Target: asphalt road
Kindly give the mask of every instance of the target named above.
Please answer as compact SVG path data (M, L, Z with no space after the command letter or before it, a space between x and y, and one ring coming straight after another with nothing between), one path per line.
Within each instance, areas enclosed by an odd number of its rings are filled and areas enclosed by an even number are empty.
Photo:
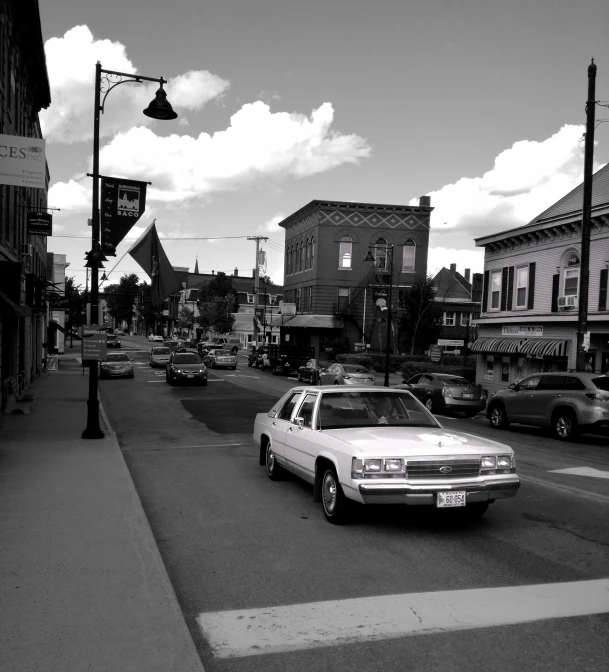
M148 368L144 338L122 338L136 363L136 379L100 381L100 396L115 431L194 640L208 672L329 670L343 672L402 670L533 670L606 671L609 658L609 615L605 613L556 618L551 612L535 621L498 626L486 610L491 606L503 614L527 610L524 598L509 606L510 588L609 578L609 445L606 437L587 436L573 444L561 444L537 429L516 427L503 433L491 430L485 418L439 418L444 427L488 436L513 446L523 486L515 499L495 502L482 520L473 523L455 515L396 507L362 509L352 525L337 528L326 523L320 505L313 502L311 487L292 478L272 483L257 462L257 449L251 438L254 413L265 410L295 382L240 365L236 371L213 371L206 387L169 387L162 371ZM420 635L366 638L325 647L322 630L332 628L320 616L319 641L257 656L255 647L230 659L211 647L196 619L218 622L230 610L285 608L284 619L291 619L290 605L335 601L317 608L320 615L332 608L353 608L364 629L377 617L375 597L389 605L394 596L423 592L422 605L430 602L445 590L458 600L450 615L467 630L440 627ZM244 616L228 615L229 629L239 625ZM476 626L464 625L472 615L479 617ZM471 589L480 589L477 602L471 602ZM448 607L437 608L441 623Z

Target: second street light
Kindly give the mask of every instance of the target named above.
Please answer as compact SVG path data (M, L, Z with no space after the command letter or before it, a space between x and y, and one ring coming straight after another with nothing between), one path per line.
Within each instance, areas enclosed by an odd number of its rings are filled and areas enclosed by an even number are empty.
M99 170L100 114L104 112L105 101L110 91L120 84L127 83L158 82L160 86L154 98L143 112L148 117L159 120L172 120L178 117L168 100L163 86L167 81L163 78L152 78L130 73L124 73L103 69L98 61L96 65L95 84L93 150L93 163L91 176L93 180L92 199L92 249L87 255L87 266L91 271L91 320L98 321L99 285L99 269L102 261L107 261L100 246ZM100 429L99 417L98 380L98 361L89 361L89 390L87 420L87 426L81 436L86 439L102 439L105 433Z
M389 364L390 356L391 334L392 304L393 268L394 262L394 250L393 245L386 245L378 246L379 245L370 247L364 261L376 263L383 259L388 262L389 280L387 307L386 350L385 355L385 367L384 386L389 388ZM382 268L387 268L387 262ZM374 255L371 250L375 251Z

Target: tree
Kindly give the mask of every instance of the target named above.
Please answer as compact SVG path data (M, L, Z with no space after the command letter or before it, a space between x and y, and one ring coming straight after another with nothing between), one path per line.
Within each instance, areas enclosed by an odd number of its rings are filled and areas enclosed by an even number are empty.
M65 289L64 296L66 303L67 322L69 323L69 331L71 332L86 323L86 310L84 296L81 285L76 285L74 277L65 277Z
M180 307L178 315L177 324L180 329L192 329L194 322L194 311L184 305Z
M235 319L231 313L239 311L239 304L237 294L232 285L232 279L220 271L209 283L200 287L197 304L199 310L198 323L204 331L213 330L218 333L226 333L232 331Z
M439 331L439 319L441 310L438 304L434 299L435 294L432 276L416 275L412 285L404 290L400 290L399 303L400 311L399 324L407 349L409 344L410 354L414 354L415 348L425 347L435 340Z
M126 322L130 331L133 318L133 307L136 297L140 295L140 284L139 277L135 274L126 274L120 279L119 283L107 286L103 293L103 297L107 303L108 312L112 315L113 319L122 322Z

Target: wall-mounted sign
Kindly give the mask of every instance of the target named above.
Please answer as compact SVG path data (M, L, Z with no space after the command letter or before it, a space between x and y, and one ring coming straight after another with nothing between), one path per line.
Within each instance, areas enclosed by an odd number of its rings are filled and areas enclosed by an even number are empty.
M102 251L108 256L116 256L116 248L134 225L144 213L146 204L146 189L147 183L119 178L101 177L101 218L100 222Z
M464 344L464 340L462 339L438 339L437 344L437 345L442 346L463 346Z
M0 184L25 187L45 189L46 185L46 171L45 140L36 138L0 134Z
M280 304L280 308L279 313L283 316L292 316L296 315L296 303L287 303L282 301Z
M444 351L444 347L440 345L436 345L432 344L429 350L430 361L438 363L442 361L442 356Z
M533 326L511 325L504 325L502 328L502 336L507 336L539 337L543 337L543 326Z
M44 212L28 212L28 235L35 235L52 236L52 214Z

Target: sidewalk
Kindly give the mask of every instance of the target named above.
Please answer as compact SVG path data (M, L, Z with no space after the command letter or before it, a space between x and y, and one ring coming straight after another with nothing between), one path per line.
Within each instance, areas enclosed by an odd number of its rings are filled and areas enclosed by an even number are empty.
M80 436L86 425L88 378L72 355L60 356L59 370L44 374L29 389L37 394L31 415L5 415L0 435L0 667L3 672L156 671L201 672L203 668L187 628L148 523L115 438L103 418L101 424L107 436L100 440L83 440Z

